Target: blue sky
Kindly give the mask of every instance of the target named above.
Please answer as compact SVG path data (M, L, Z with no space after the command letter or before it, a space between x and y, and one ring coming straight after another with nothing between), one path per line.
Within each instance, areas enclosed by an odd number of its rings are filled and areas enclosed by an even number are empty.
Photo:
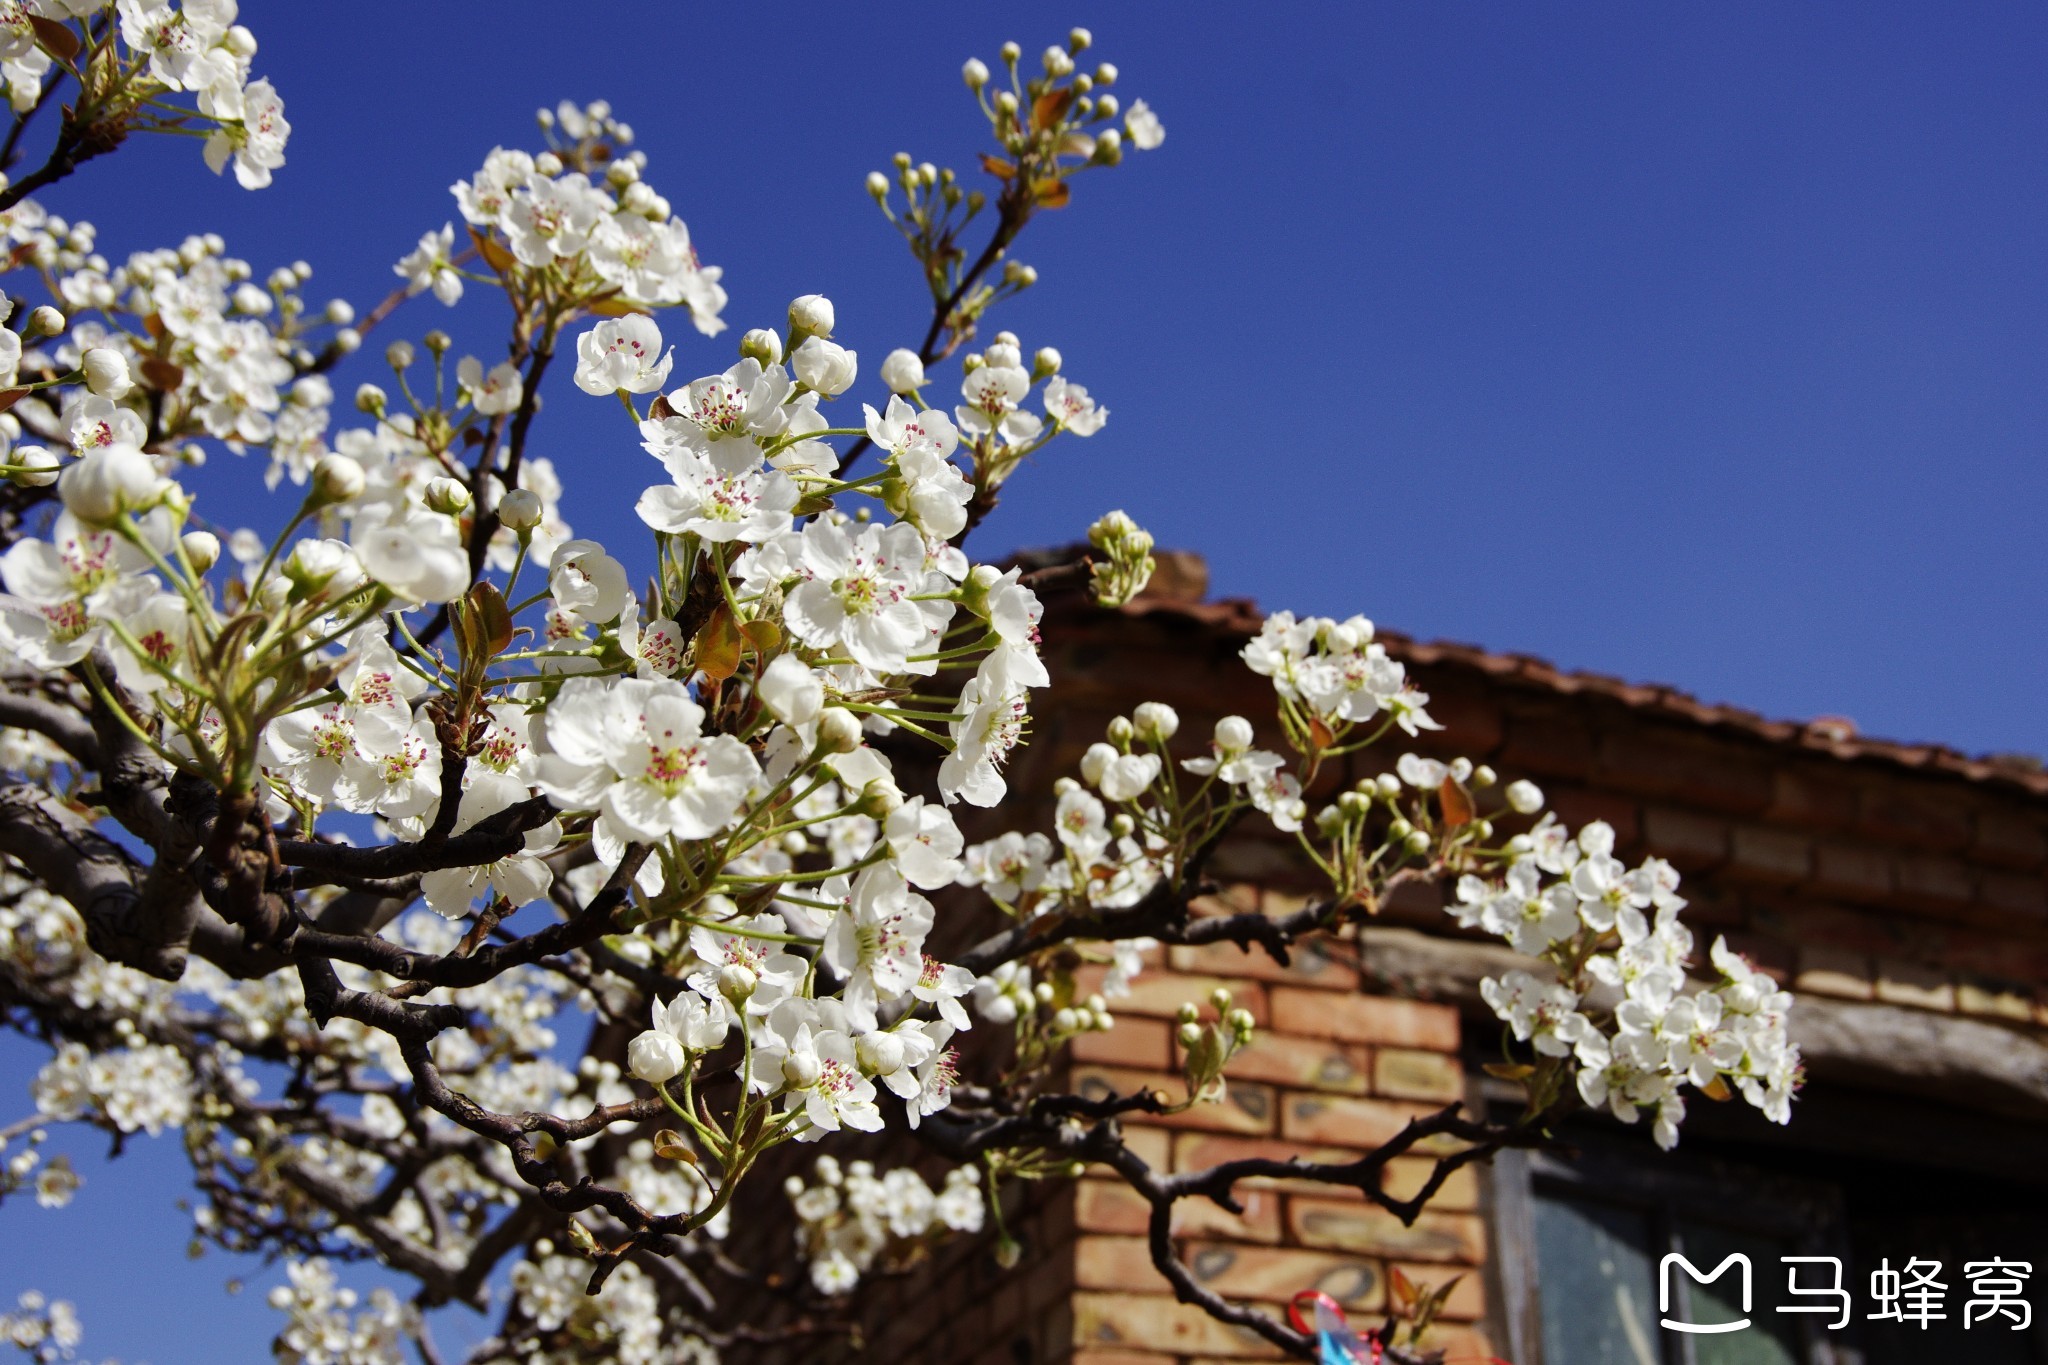
M1204 551L1218 592L1544 656L1790 717L1843 713L1870 733L1989 751L2045 752L2042 522L2048 418L2048 98L2039 77L2048 13L2035 5L1176 5L832 6L553 5L245 2L294 129L287 167L257 195L207 175L187 141L140 142L46 195L52 209L96 221L109 256L215 229L259 269L300 257L317 267L312 291L370 305L419 234L455 216L446 189L496 143L532 145L537 104L607 97L636 128L650 171L731 289L728 337L710 343L676 327L678 380L725 367L739 329L777 324L791 295L826 292L866 369L922 333L925 305L910 261L859 187L896 150L967 170L983 133L956 69L1013 36L1033 52L1080 22L1167 124L1164 148L1078 182L1072 207L1036 222L1017 251L1043 282L1001 318L1029 347L1052 343L1114 416L1098 437L1055 444L984 531L984 552L1072 539L1100 510L1121 505L1170 545ZM80 1204L64 1214L0 1208L0 1246L56 1245L4 1276L80 1300L92 1353L172 1362L256 1356L275 1319L253 1295L215 1312L219 1257L145 1279L182 1241L169 1187L90 1163ZM655 474L611 404L583 397L557 374L535 448L562 468L577 530L631 544L633 495ZM452 313L416 302L380 338L446 326L462 349L495 354L502 314L485 298ZM200 485L216 519L272 525L249 468L218 459ZM163 1175L178 1165L168 1143L130 1164ZM339 382L377 378L380 339Z

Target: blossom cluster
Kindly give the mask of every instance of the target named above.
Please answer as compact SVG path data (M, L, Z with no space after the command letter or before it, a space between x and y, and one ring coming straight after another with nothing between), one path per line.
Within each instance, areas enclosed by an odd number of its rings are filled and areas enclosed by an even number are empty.
M512 1291L518 1314L527 1331L524 1348L511 1358L536 1365L571 1361L605 1365L716 1365L716 1350L697 1337L667 1333L653 1281L632 1263L622 1265L596 1296L586 1293L588 1261L563 1254L544 1239L512 1272Z
M631 127L615 119L604 101L580 109L564 101L558 111L543 111L544 126L563 135L555 146L536 155L517 149L495 148L474 176L451 187L477 253L516 293L538 278L571 297L638 309L686 306L696 329L708 337L724 329L719 316L727 302L719 267L701 265L686 225L672 213L670 203L641 178L647 160L642 152L617 153L633 140ZM412 295L430 291L450 307L462 297L465 274L456 263L471 252L468 244L458 252L453 224L426 235L395 268Z
M1529 833L1510 840L1507 870L1495 881L1467 874L1459 880L1454 914L1462 925L1496 934L1544 965L1541 971L1515 971L1481 985L1486 1003L1539 1058L1568 1059L1576 1066L1575 1086L1584 1103L1629 1123L1648 1112L1660 1146L1675 1146L1685 1111L1684 1086L1725 1098L1730 1083L1772 1122L1788 1123L1792 1098L1801 1081L1799 1050L1786 1035L1792 996L1716 938L1709 953L1715 979L1695 988L1685 970L1694 950L1693 933L1679 921L1678 876L1668 863L1653 857L1630 869L1613 856L1615 832L1603 822L1593 821L1573 836L1548 815Z
M151 129L182 130L196 123L207 129L203 150L205 164L218 175L232 163L238 182L248 189L264 188L281 165L290 131L278 93L267 79L251 79L251 64L258 48L254 35L238 22L236 0L14 0L0 9L0 82L17 116L36 110L48 92L53 65L85 73L86 88L74 118L88 126L99 116ZM194 109L163 113L162 97L182 93L192 96Z
M872 1162L854 1161L842 1165L828 1154L816 1160L811 1180L791 1174L784 1186L799 1224L795 1234L816 1291L829 1296L844 1294L877 1265L902 1268L951 1233L974 1234L983 1229L986 1198L978 1169L963 1165L948 1172L936 1194L922 1175L905 1166L877 1174Z
M354 1290L340 1284L330 1264L323 1258L287 1262L287 1281L269 1291L268 1305L287 1315L288 1322L275 1339L274 1355L284 1365L402 1365L407 1359L406 1334L417 1322L416 1310L400 1301L388 1287L374 1289L364 1305Z
M39 1291L29 1290L21 1293L13 1310L0 1314L0 1343L16 1347L39 1365L76 1359L75 1349L84 1335L75 1306L67 1300L50 1300Z

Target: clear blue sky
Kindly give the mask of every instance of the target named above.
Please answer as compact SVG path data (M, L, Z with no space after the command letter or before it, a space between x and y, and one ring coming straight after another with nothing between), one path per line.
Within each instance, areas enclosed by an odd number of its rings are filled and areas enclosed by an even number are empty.
M726 340L678 335L677 379L724 368L739 328L776 324L792 294L827 292L866 369L922 331L924 308L909 259L859 187L896 149L966 170L981 142L957 66L1013 37L1034 52L1080 21L1169 129L1163 149L1079 182L1071 209L1041 218L1019 249L1043 282L1003 319L1030 346L1053 344L1114 415L1101 436L1056 444L985 531L985 550L1072 539L1099 510L1122 505L1170 545L1207 553L1218 592L1512 649L1792 717L1845 713L1870 733L1989 750L2048 751L2042 695L2048 348L2048 11L2030 4L1087 5L964 6L603 4L244 1L295 129L286 168L257 195L210 177L187 142L140 143L50 193L53 209L97 220L109 256L215 229L260 269L299 257L317 267L313 291L371 304L419 233L454 217L446 188L496 143L531 144L537 104L604 96L635 126L650 169L732 291ZM253 1299L216 1312L221 1259L146 1278L182 1242L166 1188L87 1164L88 1185L70 1212L0 1209L0 1247L57 1244L46 1257L0 1256L4 1277L81 1300L91 1352L176 1362L255 1357L276 1318ZM562 467L577 530L624 542L636 532L630 502L653 472L611 405L582 397L558 375L536 449ZM428 301L385 336L444 326L481 355L501 347L489 302L450 315ZM252 477L219 460L202 486L217 518L257 521ZM379 341L339 385L376 376Z

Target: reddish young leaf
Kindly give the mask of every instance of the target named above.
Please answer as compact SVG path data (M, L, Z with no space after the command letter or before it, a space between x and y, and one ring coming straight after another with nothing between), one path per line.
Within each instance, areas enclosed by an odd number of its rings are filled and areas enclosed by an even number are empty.
M1012 163L994 157L986 153L981 153L980 160L984 170L1000 179L1009 180L1015 176L1016 168Z
M602 298L591 301L585 305L586 311L597 316L616 317L630 315L648 315L648 310L641 305L628 301L615 292Z
M695 666L715 681L724 681L736 672L740 662L743 638L728 607L721 605L713 613L696 637L693 657Z
M1041 207L1052 209L1064 208L1070 202L1070 190L1066 181L1055 179L1036 182L1033 187L1034 196Z
M162 392L174 392L181 387L184 380L184 370L174 363L159 357L152 356L143 358L139 366L140 373L148 386Z
M14 388L0 392L0 413L7 411L31 391L25 388Z
M81 40L75 31L67 25L52 19L33 15L27 16L38 43L42 48L63 63L72 63L82 48Z
M517 262L508 249L494 239L470 227L470 235L481 257L489 268L501 275L514 266Z
M1417 1286L1396 1266L1388 1266L1389 1286L1394 1298L1397 1309L1404 1313L1413 1307L1418 1295Z
M1032 109L1032 128L1034 132L1044 132L1056 126L1071 105L1075 94L1070 86L1041 95L1034 101Z
M507 604L498 589L488 582L478 582L468 591L468 604L478 623L477 641L487 658L493 658L509 646L513 636L513 623Z
M1472 822L1475 812L1471 798L1454 779L1447 777L1440 786L1439 797L1446 827L1457 828Z

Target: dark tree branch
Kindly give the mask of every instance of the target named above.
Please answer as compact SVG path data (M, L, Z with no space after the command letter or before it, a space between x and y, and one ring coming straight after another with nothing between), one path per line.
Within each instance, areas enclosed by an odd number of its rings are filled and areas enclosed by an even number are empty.
M554 809L545 797L535 797L507 808L462 833L437 843L394 843L365 848L314 840L278 840L278 856L286 866L310 870L325 876L347 876L359 883L371 879L402 878L445 868L476 866L490 863L522 851L525 834L554 818ZM397 889L365 887L373 892Z
M80 769L96 769L101 763L101 745L90 721L76 709L44 697L12 691L0 691L0 724L34 732L52 740Z

